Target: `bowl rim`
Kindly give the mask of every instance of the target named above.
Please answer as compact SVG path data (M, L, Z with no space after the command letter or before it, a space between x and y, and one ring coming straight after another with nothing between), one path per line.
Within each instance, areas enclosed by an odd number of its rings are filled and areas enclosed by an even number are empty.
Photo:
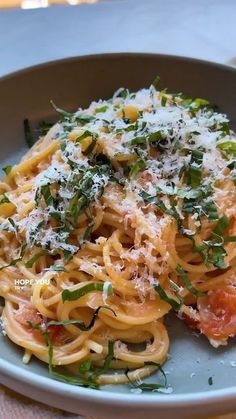
M166 60L177 61L183 61L191 63L201 64L231 72L232 74L236 72L236 66L230 64L211 61L198 58L194 58L181 55L169 54L142 52L137 52L116 52L88 54L78 55L46 61L29 66L4 74L0 78L0 83L11 78L18 77L28 73L42 69L45 67L51 67L56 66L60 64L74 62L79 61L103 59L108 58L108 59L119 58L128 58L143 57L144 59L149 57L152 58L158 58Z
M162 408L187 407L199 405L216 405L214 403L229 402L236 397L236 386L220 389L211 389L194 393L172 394L164 394L158 393L157 398L152 394L143 393L142 396L127 391L127 393L111 392L102 387L98 390L72 385L52 379L50 376L46 377L24 368L13 364L6 360L0 358L0 374L27 385L33 385L35 389L46 391L59 395L65 396L65 391L69 398L75 399L82 398L86 401L93 401L102 404L106 403L113 406L122 404L132 408L145 405L145 408L161 407ZM194 58L176 55L139 52L119 52L117 53L105 53L81 55L47 61L31 66L26 67L6 74L0 77L0 88L2 82L17 78L32 72L67 63L67 64L78 61L126 58L158 58L168 61L182 61L204 65L209 67L221 69L236 75L236 68L230 65Z

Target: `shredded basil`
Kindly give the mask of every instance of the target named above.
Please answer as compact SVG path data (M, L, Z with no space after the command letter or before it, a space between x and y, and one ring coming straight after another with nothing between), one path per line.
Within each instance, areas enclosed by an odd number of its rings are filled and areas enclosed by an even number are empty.
M0 266L0 271L11 266L16 266L16 264L20 261L21 261L24 256L27 245L25 243L21 248L21 249L19 257L13 260L8 264L1 267Z
M158 74L153 81L151 85L152 86L155 88L157 88L160 81L160 77Z
M51 326L60 325L75 325L82 331L87 331L91 329L94 326L95 322L100 310L103 309L110 310L116 317L116 313L110 307L106 306L99 306L95 311L90 321L87 325L81 320L67 320L55 321L53 320L47 323L46 325L47 327Z
M94 225L94 221L90 221L90 224L89 222L88 226L85 231L83 236L82 243L86 243L85 242L90 240L92 232L93 227Z
M220 269L224 269L226 268L225 264L224 259L227 253L223 246L224 243L236 241L236 236L225 236L225 231L227 230L230 221L226 215L223 215L218 221L214 230L213 231L211 236L209 240L205 240L202 244L197 246L193 238L189 237L193 243L193 252L198 252L201 256L203 260L206 265L212 264L216 267Z
M100 283L90 283L78 289L71 291L67 289L62 291L62 298L63 302L68 301L73 301L78 299L86 295L87 293L95 291L99 291L103 292L104 290L104 285L106 284ZM107 295L109 296L113 294L113 289L111 283L107 288Z
M202 175L202 167L204 150L199 148L200 149L192 150L191 153L191 158L189 166L188 175L188 184L194 189L200 186Z
M55 104L51 99L50 102L50 103L54 110L62 116L68 118L70 118L74 116L74 114L66 111L60 108L56 105Z
M200 186L199 188L195 189L196 195L189 196L184 198L182 210L184 213L197 214L199 218L205 215L210 221L214 221L219 219L218 213L216 205L211 196L213 192L210 187L206 187Z
M95 112L98 113L104 113L105 112L110 108L106 105L96 108Z
M178 301L168 296L164 289L159 285L154 285L154 289L159 295L160 299L166 302L171 306L173 310L178 312L180 310L183 303L182 300L178 299L180 300Z
M26 144L27 144L30 149L33 145L35 141L30 127L29 121L28 119L24 119L23 123L24 127L24 132Z
M126 99L129 95L130 93L128 89L126 88L122 88L118 91L120 92L118 93L117 97L123 98L121 99Z
M93 138L90 144L89 145L83 152L84 155L87 156L92 153L92 152L94 149L96 145L97 141L96 137L93 137Z
M4 204L5 203L10 203L11 202L7 195L6 195L4 192L3 197L0 201L0 205Z
M85 131L75 139L75 143L79 143L85 139L89 137L93 137L95 135L90 131L87 130Z
M130 178L135 177L140 171L145 170L146 166L146 164L144 160L142 159L138 159L131 167L129 175Z
M130 384L133 388L140 389L143 391L151 391L158 390L162 388L167 388L168 384L167 383L167 379L166 374L162 368L160 364L152 361L145 362L145 365L156 366L158 367L158 368L161 372L164 378L164 384L158 383L144 383L146 382L139 383L131 380L129 376L130 370L128 369L126 369L125 374Z
M53 345L51 339L51 335L50 331L45 328L45 329L41 326L28 321L27 323L31 329L39 331L42 336L44 337L45 343L48 349L48 365L49 375L53 378L59 381L61 381L69 384L92 388L94 389L98 389L99 387L96 383L81 377L72 377L56 372L53 368Z
M198 297L202 297L206 295L206 293L198 290L192 285L191 281L188 276L184 269L179 265L178 265L176 269L177 274L179 275L183 282L185 286L191 294L192 294Z
M2 168L2 170L6 173L4 174L9 175L10 171L11 173L12 167L11 165L8 165Z
M213 377L212 376L208 378L208 383L210 386L213 385Z
M127 146L144 144L148 143L159 142L164 139L164 135L162 131L159 130L159 131L154 132L147 135L137 136L130 140L123 144Z
M47 134L47 133L54 124L50 122L42 121L40 121L37 127L38 130L41 136L43 136Z
M92 361L91 359L87 359L82 363L80 364L79 371L82 374L86 374L84 373L90 372L93 367Z
M167 214L173 217L179 222L179 216L174 206L170 207L172 208L167 208L163 201L158 198L159 197L153 196L144 191L142 191L141 190L140 195L144 200L145 201L156 205L162 212Z
M114 355L114 341L109 341L108 344L108 354L104 361L104 363L101 369L99 370L94 372L90 378L93 381L95 381L99 375L103 374L109 370L112 359L113 361Z
M228 157L236 157L236 141L226 141L217 144L217 148L219 148L223 153L225 155Z
M39 259L43 256L49 255L50 253L50 252L46 250L42 250L44 251L41 251L37 253L30 259L26 262L25 266L28 268L32 268L33 266L38 260Z
M168 383L167 382L167 378L166 374L161 365L161 364L158 363L153 361L149 361L145 362L145 365L155 366L158 367L158 368L162 374L164 378L164 387L167 387Z

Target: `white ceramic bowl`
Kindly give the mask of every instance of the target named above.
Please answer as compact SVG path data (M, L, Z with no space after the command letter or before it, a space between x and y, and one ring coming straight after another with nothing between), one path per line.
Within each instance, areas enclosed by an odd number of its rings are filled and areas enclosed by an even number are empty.
M8 162L15 162L24 151L22 120L27 117L34 123L44 118L52 119L53 113L48 102L52 98L57 104L69 110L88 105L91 100L109 97L118 87L123 86L135 90L149 85L158 73L161 77L161 87L168 87L170 91L181 91L190 96L204 97L219 106L220 110L228 113L235 123L236 117L236 72L233 68L197 60L168 56L149 54L111 54L74 58L50 63L27 69L0 79L0 136L1 145L0 154L2 166ZM21 363L23 351L13 344L4 336L0 336L0 382L24 395L71 412L94 416L100 419L117 419L121 417L132 419L177 418L194 418L202 415L226 413L236 409L236 362L235 339L225 348L213 349L204 337L198 337L174 316L170 315L166 321L170 336L170 356L164 367L168 375L168 382L173 388L173 394L147 393L133 394L128 386L105 386L100 390L85 389L55 381L48 377L46 366L34 359L28 366ZM208 377L213 377L213 386L208 384ZM153 382L156 376L147 379Z

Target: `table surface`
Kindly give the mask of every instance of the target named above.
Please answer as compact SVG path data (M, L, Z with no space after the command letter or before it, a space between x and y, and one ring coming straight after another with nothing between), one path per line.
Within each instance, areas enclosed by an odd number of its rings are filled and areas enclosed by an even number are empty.
M45 9L19 10L0 10L0 76L19 69L39 63L64 57L103 52L122 52L126 51L139 52L155 52L195 57L220 62L236 62L236 27L235 23L236 9L236 0L230 0L111 0L94 4L75 6L56 6Z
M193 57L229 64L236 64L236 27L235 23L236 9L236 0L164 0L110 0L91 5L83 5L71 7L65 6L57 6L46 9L18 10L0 10L0 76L32 65L65 57L106 52L155 52ZM13 392L0 386L0 418L51 418L76 417L42 405L18 396ZM228 415L227 419L236 419L236 415Z

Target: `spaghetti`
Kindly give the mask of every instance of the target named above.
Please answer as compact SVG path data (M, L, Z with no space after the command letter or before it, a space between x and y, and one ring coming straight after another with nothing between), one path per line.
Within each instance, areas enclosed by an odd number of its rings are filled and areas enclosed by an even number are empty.
M88 109L69 113L53 105L60 116L59 122L51 127L41 126L45 131L17 166L4 168L7 177L1 182L0 213L0 294L5 300L2 319L6 334L15 343L25 349L24 361L28 362L32 354L49 365L49 372L57 379L77 384L95 387L100 384L131 383L148 376L166 361L169 344L168 334L162 318L172 309L187 323L207 336L214 346L227 343L228 337L236 335L236 295L235 282L236 260L235 184L236 166L236 137L229 127L227 117L215 111L205 99L188 99L181 94L170 94L153 86L131 94L127 89L119 89L110 100L93 101ZM55 370L55 366L65 366L74 374L70 377Z

